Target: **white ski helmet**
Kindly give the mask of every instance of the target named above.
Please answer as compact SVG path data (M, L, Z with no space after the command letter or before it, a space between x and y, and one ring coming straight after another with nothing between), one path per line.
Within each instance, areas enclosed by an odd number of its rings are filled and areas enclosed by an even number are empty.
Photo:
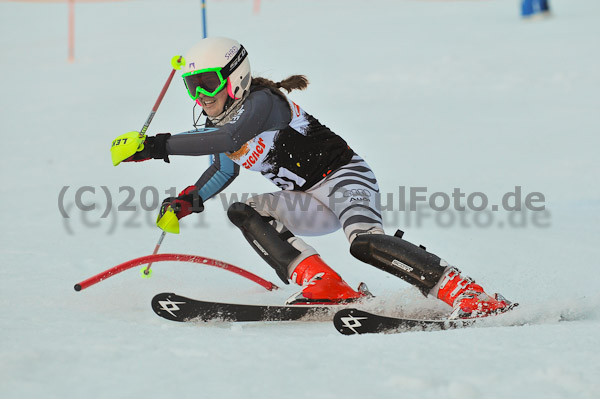
M199 92L212 97L226 85L229 96L235 100L242 98L249 89L251 82L251 69L246 49L237 41L223 37L210 37L202 40L192 47L185 56L185 64L182 69L184 82L192 99L197 100Z

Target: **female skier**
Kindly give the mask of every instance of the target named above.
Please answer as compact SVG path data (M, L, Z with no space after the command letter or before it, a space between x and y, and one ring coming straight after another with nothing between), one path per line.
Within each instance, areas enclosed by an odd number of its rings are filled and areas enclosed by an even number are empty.
M319 303L342 303L368 297L368 291L362 282L356 291L321 259L316 250L296 235L324 235L342 228L350 244L350 252L356 258L397 276L420 289L424 295L432 295L453 307L452 318L480 317L510 309L512 304L497 294L493 297L486 294L480 286L435 255L402 239L401 231L392 236L385 235L380 214L376 206L379 189L375 176L368 164L348 146L345 141L289 99L281 90L305 89L309 83L304 76L295 75L277 83L258 77L252 78L247 50L233 39L213 37L202 40L192 48L185 57L182 76L189 95L201 107L207 119L205 128L194 134L159 134L153 137L142 135L134 150L112 157L115 165L122 161L142 161L152 158L168 162L171 155L201 156L212 155L212 163L195 184L185 189L178 197L165 199L156 222L165 231L178 230L178 220L194 212L202 212L204 202L218 194L238 176L240 167L260 173L279 187L280 191L252 197L244 203L232 203L227 212L229 219L236 225L253 248L275 271L286 285L289 279L303 288L288 300L288 304ZM112 147L119 149L120 142L115 140Z

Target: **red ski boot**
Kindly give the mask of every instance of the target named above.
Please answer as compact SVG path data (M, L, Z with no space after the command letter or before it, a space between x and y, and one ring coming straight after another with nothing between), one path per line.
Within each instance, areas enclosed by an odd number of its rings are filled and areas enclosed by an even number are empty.
M363 282L359 287L359 292L355 291L333 270L321 259L319 255L312 255L299 263L294 270L291 279L295 283L303 286L302 291L294 295L287 300L285 304L335 304L351 302L371 295Z
M454 308L449 318L452 319L475 318L506 312L518 304L513 304L499 294L492 297L485 293L482 287L473 280L468 277L461 276L460 271L455 268L450 268L444 275L441 281L437 297Z

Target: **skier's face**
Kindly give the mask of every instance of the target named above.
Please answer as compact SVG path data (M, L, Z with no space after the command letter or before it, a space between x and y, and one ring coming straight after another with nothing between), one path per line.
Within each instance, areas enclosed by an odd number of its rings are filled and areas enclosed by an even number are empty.
M227 90L223 89L213 97L210 97L203 94L199 95L198 99L206 114L210 117L215 117L219 115L223 112L225 104L227 100L228 95Z

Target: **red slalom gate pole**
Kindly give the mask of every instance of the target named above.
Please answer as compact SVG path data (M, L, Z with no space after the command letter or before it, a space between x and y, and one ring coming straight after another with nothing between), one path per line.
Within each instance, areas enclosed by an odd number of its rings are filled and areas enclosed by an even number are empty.
M222 261L195 255L175 254L155 254L141 257L125 262L105 271L80 282L74 286L75 291L80 291L100 282L112 276L132 268L143 264L167 261L175 261L188 262L212 266L232 272L252 281L270 291L279 288L275 284L241 268Z
M68 9L68 62L73 63L75 59L75 0L69 0Z

